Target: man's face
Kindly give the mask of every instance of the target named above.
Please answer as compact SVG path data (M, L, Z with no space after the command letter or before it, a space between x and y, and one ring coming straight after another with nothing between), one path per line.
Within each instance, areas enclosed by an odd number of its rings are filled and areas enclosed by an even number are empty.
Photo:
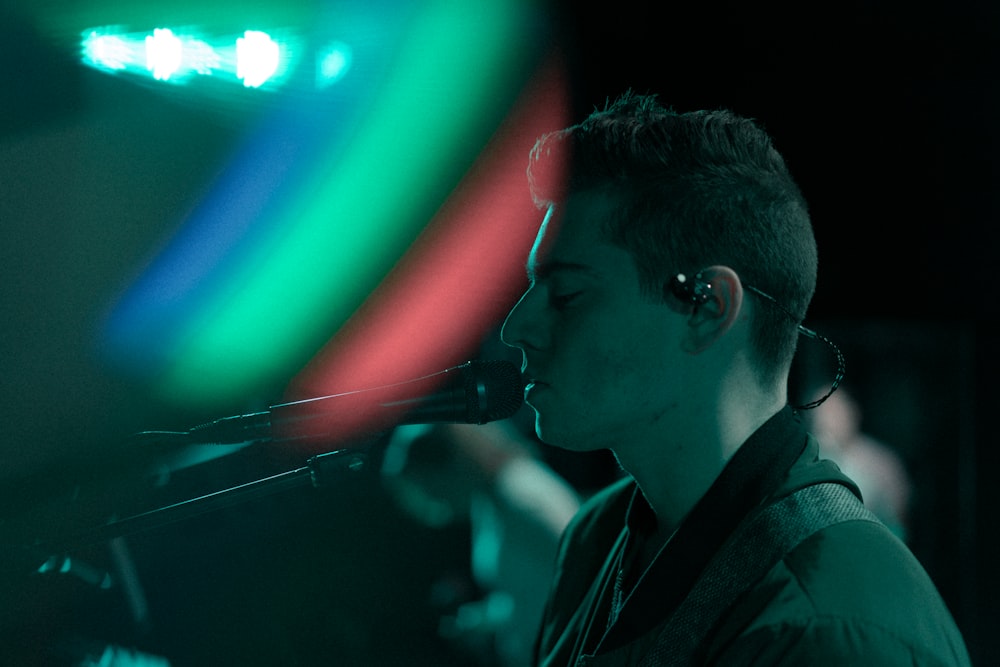
M591 193L572 196L563 207L550 207L527 262L530 286L508 316L502 331L503 342L523 350L524 371L529 380L525 401L536 411L536 430L542 441L574 450L613 449L659 435L676 408L681 383L671 373L679 354L684 318L663 303L642 296L638 273L631 255L601 238L600 225L614 205L606 196Z

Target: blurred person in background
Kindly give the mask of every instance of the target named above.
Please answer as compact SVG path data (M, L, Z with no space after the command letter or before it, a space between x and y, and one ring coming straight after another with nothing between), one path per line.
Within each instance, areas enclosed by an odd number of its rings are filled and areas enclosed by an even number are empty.
M902 458L893 448L863 431L861 406L850 391L842 386L824 404L808 413L810 428L819 441L820 453L833 461L852 479L857 482L867 507L877 516L901 539L906 540L908 533L908 513L912 492L912 484Z
M471 530L470 572L483 597L462 603L453 614L442 618L441 633L487 666L510 667L528 665L553 574L557 545L563 530L580 505L576 491L537 456L535 443L522 436L509 421L481 425L451 424L401 426L393 433L383 458L383 478L390 493L407 513L430 527L443 527L459 521L468 522Z

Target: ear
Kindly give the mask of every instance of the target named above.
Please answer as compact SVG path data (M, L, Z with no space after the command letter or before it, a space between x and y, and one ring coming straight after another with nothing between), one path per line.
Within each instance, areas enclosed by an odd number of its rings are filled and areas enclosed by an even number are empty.
M712 266L700 271L697 277L710 285L710 289L706 290L707 298L704 302L692 308L688 321L688 328L684 346L686 352L696 354L706 350L730 330L738 320L743 310L743 301L744 291L738 274L727 266Z

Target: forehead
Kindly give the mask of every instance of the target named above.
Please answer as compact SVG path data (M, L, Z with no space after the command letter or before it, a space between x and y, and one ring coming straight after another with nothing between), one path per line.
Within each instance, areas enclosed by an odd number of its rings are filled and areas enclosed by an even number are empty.
M527 265L530 276L541 273L547 265L586 265L596 267L608 261L608 254L628 254L606 241L602 231L603 223L613 211L613 203L610 197L597 193L583 193L570 196L565 202L553 204L548 208L529 256Z

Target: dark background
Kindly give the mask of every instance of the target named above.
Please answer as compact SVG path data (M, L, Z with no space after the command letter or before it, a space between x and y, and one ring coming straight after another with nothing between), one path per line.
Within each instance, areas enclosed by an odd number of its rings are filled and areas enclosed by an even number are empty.
M570 75L574 119L628 88L655 93L679 110L722 106L761 120L783 152L810 202L820 250L820 280L809 323L839 342L848 359L848 385L864 405L866 430L898 449L915 483L911 546L936 580L980 664L997 653L998 546L991 516L998 500L993 422L997 394L995 173L999 8L966 0L954 2L738 3L640 3L630 0L606 5L553 2L551 44L562 51ZM133 601L72 576L41 576L35 571L45 555L22 547L24 539L87 525L126 497L128 509L151 508L295 467L299 460L271 452L245 451L175 474L169 486L151 491L128 480L129 453L106 443L126 426L181 420L139 394L111 424L88 416L134 389L124 379L96 374L74 333L90 313L89 297L128 272L120 249L141 248L165 229L108 231L90 220L103 209L62 211L52 197L63 182L95 178L67 167L56 156L75 142L68 121L94 110L94 91L112 85L49 47L25 12L9 10L1 33L2 74L2 152L0 275L3 279L3 421L8 427L0 449L5 540L0 641L16 664L65 664L88 647L112 643L170 656L176 665L221 664L378 664L462 664L467 658L433 637L440 605L428 592L444 572L463 579L467 535L460 529L437 534L407 522L382 494L375 473L366 470L332 489L301 489L155 530L128 540L129 555L143 581L149 613L137 624ZM210 171L142 162L152 139L138 127L123 127L119 148L96 158L125 166L121 184L90 183L147 205L171 209L192 197ZM57 391L79 418L72 434L42 425L24 398ZM232 135L222 131L176 151L206 155L223 154ZM82 550L79 561L99 569L113 567L112 547L100 543ZM182 130L198 121L192 109L159 104L156 113ZM61 446L92 451L88 466L60 464ZM593 478L554 454L552 458L585 487ZM141 106L145 91L113 88L116 98ZM57 308L44 306L62 293L68 299Z

